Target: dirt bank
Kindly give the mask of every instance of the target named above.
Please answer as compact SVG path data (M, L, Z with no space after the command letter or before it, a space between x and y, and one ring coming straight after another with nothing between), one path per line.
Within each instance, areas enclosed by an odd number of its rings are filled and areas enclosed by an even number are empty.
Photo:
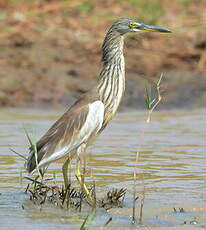
M88 90L96 81L101 66L100 62L101 56L101 45L105 32L113 20L123 15L126 8L131 17L135 16L134 3L117 1L95 3L95 1L81 1L77 4L73 1L35 1L29 4L21 1L13 4L0 2L1 12L1 24L3 28L3 32L0 36L0 106L57 106L68 105L80 95ZM156 34L146 34L138 36L133 34L128 36L125 43L125 48L127 84L126 94L121 108L126 106L140 108L144 107L144 92L145 80L155 81L162 71L164 75L164 100L161 108L197 106L205 106L206 92L206 33L204 29L204 1L198 2L199 12L195 14L197 8L196 4L182 5L176 0L172 5L167 1L156 1L164 5L164 9L161 15L154 14L159 7L155 5L152 14L156 18L150 18L148 13L146 18L141 18L143 20L170 28L174 32L170 35ZM186 16L176 16L183 8ZM114 15L113 19L107 15Z

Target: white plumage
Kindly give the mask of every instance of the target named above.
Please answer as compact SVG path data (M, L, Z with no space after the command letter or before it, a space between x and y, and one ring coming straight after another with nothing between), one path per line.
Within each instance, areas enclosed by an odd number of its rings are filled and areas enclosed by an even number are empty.
M73 135L73 137L70 142L68 146L65 146L61 149L59 149L53 153L53 154L48 157L43 158L40 162L38 166L40 168L67 155L72 151L77 151L79 147L79 149L81 149L80 147L82 144L87 142L91 135L96 135L100 129L101 129L104 117L104 106L102 102L98 100L88 105L89 107L89 111L85 122L81 129L76 132L77 135Z

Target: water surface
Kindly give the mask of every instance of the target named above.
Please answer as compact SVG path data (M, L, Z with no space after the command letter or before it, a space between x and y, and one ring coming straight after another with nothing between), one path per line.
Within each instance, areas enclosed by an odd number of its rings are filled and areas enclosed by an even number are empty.
M140 195L145 187L146 194L142 229L206 229L206 223L206 128L206 110L196 110L192 111L166 111L154 113L150 124L145 129L145 112L135 112L119 113L110 125L87 151L87 184L91 181L91 170L95 179L99 198L111 188L128 188L123 208L114 208L108 211L99 209L90 229L98 229L104 225L110 216L114 219L105 229L133 229L137 227L131 224L133 184L133 175L135 163L136 152L141 142L142 130L146 130L138 164L138 174L137 191ZM28 145L23 128L33 129L38 139L59 116L63 111L20 109L7 109L0 111L0 198L0 221L2 230L14 229L15 224L15 230L30 229L60 230L69 229L78 229L86 216L86 212L65 211L48 204L41 209L28 201L29 197L23 192L27 184L26 180L20 181L20 174L27 175L23 168L24 162L8 149L12 148L26 155ZM61 170L61 162L51 164L49 172L50 176L55 170L59 185L62 181ZM174 212L173 208L184 208L184 212ZM71 167L75 168L75 161Z

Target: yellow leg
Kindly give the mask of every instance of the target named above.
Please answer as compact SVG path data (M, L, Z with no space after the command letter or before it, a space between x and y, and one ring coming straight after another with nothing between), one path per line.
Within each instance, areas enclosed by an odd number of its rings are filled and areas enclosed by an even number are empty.
M93 200L91 196L91 194L87 188L85 184L82 180L81 173L80 160L78 157L77 161L75 173L75 175L80 185L81 185L84 192L86 194L90 201L94 201Z
M62 167L62 169L64 180L65 189L69 186L70 182L69 184L68 173L68 168L70 161L70 156L65 162Z

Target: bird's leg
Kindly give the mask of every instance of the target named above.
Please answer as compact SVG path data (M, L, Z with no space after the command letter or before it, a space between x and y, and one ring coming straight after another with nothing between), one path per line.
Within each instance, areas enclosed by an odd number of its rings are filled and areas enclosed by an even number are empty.
M83 180L82 181L81 171L81 167L80 160L81 159L77 158L77 162L76 166L75 175L84 192L91 202L92 201L93 201L91 194L85 184Z
M68 167L70 163L70 157L68 157L68 158L63 165L62 168L63 175L64 179L65 188L66 190L69 185L68 174Z

